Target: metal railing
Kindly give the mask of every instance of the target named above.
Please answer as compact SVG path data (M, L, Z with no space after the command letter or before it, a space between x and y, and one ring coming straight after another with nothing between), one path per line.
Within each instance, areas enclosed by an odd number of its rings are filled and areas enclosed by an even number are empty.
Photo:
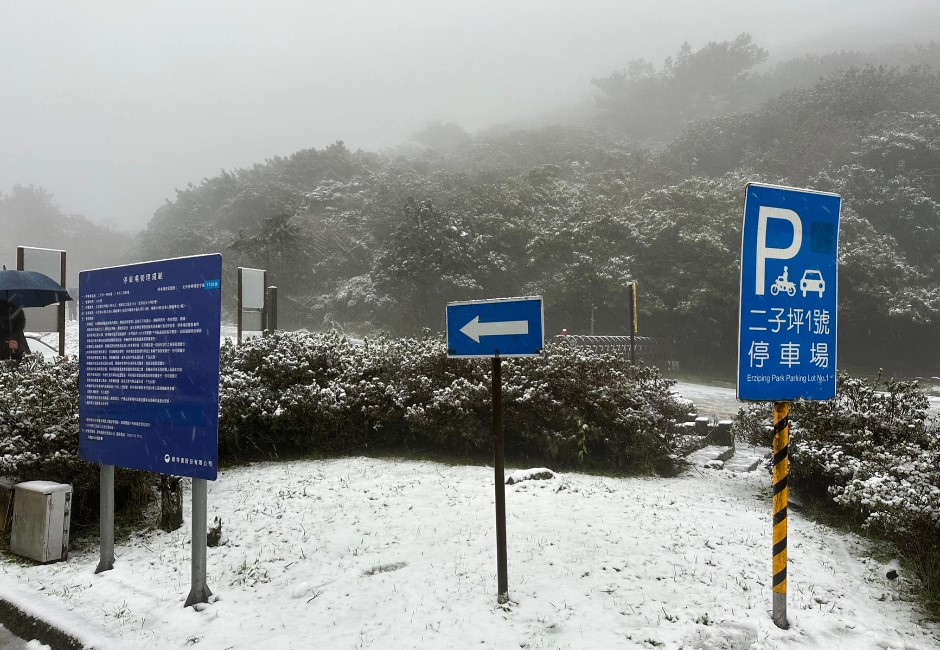
M616 354L627 358L631 358L631 337L633 342L633 354L635 359L649 365L656 366L668 370L678 370L678 363L676 346L671 340L665 339L641 336L616 336L594 335L562 334L555 337L557 341L578 347L588 348L596 352Z

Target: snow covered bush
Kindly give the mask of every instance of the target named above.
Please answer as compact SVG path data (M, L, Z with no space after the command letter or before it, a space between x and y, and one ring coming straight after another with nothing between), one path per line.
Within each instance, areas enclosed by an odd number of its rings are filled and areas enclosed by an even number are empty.
M33 355L18 366L8 362L0 362L0 475L16 481L43 480L71 484L73 488L73 520L80 524L97 520L99 477L99 467L79 459L78 382L78 364L73 360L61 359L53 363L46 362L38 355ZM131 501L137 503L147 498L154 482L152 473L119 470L115 474L116 505Z
M926 413L927 399L918 389L916 382L888 381L880 375L872 381L839 373L836 399L825 402L797 402L792 406L791 472L796 488L815 496L830 495L836 503L860 513L869 525L904 534L923 527L940 529L940 467L936 462L936 436L931 430ZM890 486L906 484L902 494L891 493ZM917 468L925 465L933 469L919 474Z
M447 452L460 454L476 451L485 447L491 438L491 371L489 363L485 360L447 359L444 338L426 335L421 339L396 339L366 345L382 359L387 372L387 380L395 396L395 409L403 408L402 428L397 442L409 445L429 445Z
M837 506L863 517L864 525L879 535L894 541L912 563L931 598L940 598L940 444L935 424L926 416L927 398L918 390L917 383L885 380L880 374L873 382L840 374L837 398L826 403L807 403L798 405L795 416L799 429L791 448L793 455L791 473L797 486L806 483L819 490L824 484Z
M40 478L34 474L41 473L43 480L57 480L78 463L78 378L77 365L70 361L60 361L54 364L47 364L34 356L19 366L4 362L0 371L0 475L21 479Z
M359 346L334 333L277 332L267 337L250 339L238 347L226 343L222 351L220 454L230 459L280 453L339 452L373 444L400 449L431 448L450 454L464 454L491 449L491 363L487 360L448 359L442 337L368 339ZM572 464L586 464L602 467L648 467L673 450L673 427L684 409L669 392L670 382L661 378L655 370L629 364L623 359L553 343L539 357L503 361L504 428L509 452Z
M506 432L519 438L520 445L528 451L537 451L550 460L609 468L652 467L659 459L675 451L676 422L683 419L686 407L669 392L673 382L662 378L656 369L632 364L623 357L612 354L601 354L560 342L550 342L541 356L511 360L504 374L504 397L507 403Z
M271 336L250 338L237 347L229 339L221 348L220 400L220 456L232 459L245 455L276 455L280 451L291 453L319 448L328 451L342 448L356 434L352 429L339 433L348 422L342 416L346 399L345 387L358 355L356 347L335 333L318 336L287 332L278 332Z
M441 419L428 415L448 399L435 399L435 391L447 393L447 385L460 379L461 365L448 366L440 340L373 338L358 346L336 333L300 332L276 332L269 336L246 340L240 347L226 342L221 352L220 407L220 456L229 458L280 453L339 452L375 443L400 445L451 433L459 426L456 411L445 421L442 434L425 427Z
M826 402L796 402L791 405L790 489L813 498L830 498L836 506L856 516L872 531L897 543L920 568L925 582L940 580L940 444L936 425L926 415L928 402L915 381L890 381L881 376L869 381L839 372L836 397ZM738 415L738 423L760 422L760 412L771 415L767 404ZM933 588L940 591L939 582Z
M750 445L768 447L772 446L774 434L773 427L773 407L764 403L759 406L752 405L739 409L733 420L733 430L736 440L742 441Z

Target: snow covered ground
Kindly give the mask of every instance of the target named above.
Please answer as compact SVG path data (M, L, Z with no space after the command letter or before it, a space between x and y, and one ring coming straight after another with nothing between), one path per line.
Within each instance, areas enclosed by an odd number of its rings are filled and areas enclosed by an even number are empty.
M682 381L678 381L672 389L683 397L692 401L695 405L698 415L708 417L713 420L718 420L732 417L737 413L738 409L744 407L745 403L737 401L735 389L731 388L705 385Z
M95 576L97 547L74 551L67 562L32 567L6 560L0 565L0 592L98 648L528 648L824 648L829 649L894 648L910 650L940 647L940 626L922 623L906 576L891 582L884 574L897 563L874 557L865 542L792 515L790 536L789 631L778 630L770 620L771 518L769 477L763 472L692 471L678 478L606 478L568 473L506 486L510 603L497 604L493 478L492 468L449 466L428 462L348 458L339 460L259 464L225 471L209 487L209 516L222 518L223 544L208 551L208 583L214 594L210 605L183 608L190 585L190 528L168 533L153 531L117 543L115 569Z
M682 396L694 402L699 416L707 416L714 420L733 417L737 412L739 408L745 407L747 403L737 401L735 388L723 387L698 384L678 380L673 390ZM935 416L940 416L940 395L928 392L928 414ZM768 417L772 417L772 410L769 410ZM772 408L768 404L768 409Z

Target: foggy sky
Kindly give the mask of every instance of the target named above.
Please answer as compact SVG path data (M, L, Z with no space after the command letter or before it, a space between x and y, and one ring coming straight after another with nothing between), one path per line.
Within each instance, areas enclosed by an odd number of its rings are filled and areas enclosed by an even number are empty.
M540 115L560 105L579 103L592 96L591 77L606 76L639 56L659 65L687 39L694 49L748 31L776 60L801 54L935 39L940 12L937 0L776 0L647 0L460 0L271 0L247 2L163 0L159 2L0 0L0 193L16 184L37 184L52 192L63 210L132 230L143 227L160 204L188 183L309 147L321 148L341 138L352 149L378 150L399 144L431 121L456 122L471 132L497 123Z

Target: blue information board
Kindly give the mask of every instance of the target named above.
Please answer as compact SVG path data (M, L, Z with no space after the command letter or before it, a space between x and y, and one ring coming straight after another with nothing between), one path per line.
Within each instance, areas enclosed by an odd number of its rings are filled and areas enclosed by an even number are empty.
M836 387L837 277L837 249L841 198L834 194L751 183L747 185L742 242L737 399L754 401L825 400L834 398Z
M489 357L534 356L540 353L544 346L543 334L544 326L542 299L537 296L533 297L497 299L448 303L446 309L447 352L449 357Z
M217 479L218 451L218 420L222 258L218 254L164 260L81 272L79 285L80 305L80 458L90 462L210 480Z

